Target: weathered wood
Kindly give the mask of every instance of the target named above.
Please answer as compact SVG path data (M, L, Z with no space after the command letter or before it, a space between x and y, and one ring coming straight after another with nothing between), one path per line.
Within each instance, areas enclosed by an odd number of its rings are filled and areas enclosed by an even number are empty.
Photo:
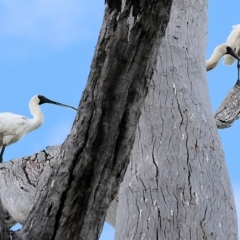
M227 128L231 126L235 120L239 119L240 115L240 81L237 81L237 82L233 88L227 95L223 101L220 106L217 110L214 116L215 120L216 120L216 124L219 129Z
M115 10L119 11L121 10L122 3L122 0L105 0L105 4L106 2L107 4L111 10L117 9Z
M10 232L6 222L7 221L9 220L9 217L3 209L2 204L0 201L0 240L6 240L10 239Z
M151 79L148 95L144 105L144 110L139 124L131 161L121 189L117 234L117 239L124 239L128 237L134 239L207 239L236 239L236 215L232 195L221 148L212 117L204 76L205 70L203 58L199 57L204 50L201 33L197 28L204 29L202 18L206 14L205 1L191 1L181 0L175 2L171 25L159 51L160 40L156 43L152 43L148 32L148 39L144 38L146 26L142 26L134 17L143 14L143 1L139 1L131 5L131 1L121 5L122 12L120 14L118 4L107 10L89 82L81 103L80 110L81 114L77 116L71 135L63 147L59 156L60 147L52 156L42 152L32 157L11 162L6 169L2 169L3 179L10 179L8 186L0 190L0 194L10 226L15 221L25 222L30 211L31 213L23 230L16 233L14 239L55 239L96 239L102 224L106 209L112 198L117 197L108 210L106 217L109 223L115 226L115 217L118 202L117 189L127 163L127 158L133 140L132 136L144 93L143 86ZM108 41L121 33L121 42ZM137 51L131 44L132 35L138 44ZM123 23L130 28L127 32L121 27ZM152 49L143 59L141 54L146 53L147 49ZM157 65L154 59L155 53L159 54ZM137 56L126 57L133 51ZM130 104L138 99L137 107ZM164 34L164 26L166 18L159 38ZM128 25L123 21L127 14ZM40 201L34 207L34 203L39 197ZM7 197L18 203L8 202ZM137 61L139 67L132 68ZM185 9L192 9L192 15ZM188 25L188 30L184 29L184 24ZM194 52L194 48L199 48L199 52ZM136 76L136 81L128 82ZM134 118L129 114L133 110ZM137 95L137 88L142 93ZM144 64L147 69L141 70ZM126 130L129 123L131 129ZM115 46L116 52L110 47ZM120 110L125 106L125 112ZM142 65L141 60L147 61ZM143 32L139 33L139 26ZM107 75L110 79L104 80ZM126 65L128 71L124 72Z
M47 183L51 173L52 167L56 162L56 158L60 150L60 145L58 146L47 147L47 152L43 150L31 156L20 159L16 159L13 161L5 162L1 164L0 173L1 176L0 181L0 199L4 210L7 217L6 222L9 228L10 227L17 223L24 224L29 214L41 191L45 189Z
M118 206L118 204L119 198L118 193L114 198L109 207L106 213L106 217L105 221L107 222L115 228L116 226L116 221Z
M237 221L234 201L223 153L211 107L206 80L205 58L204 58L206 43L206 23L207 1L179 0L174 0L171 12L171 17L164 37L158 51L158 60L155 67L136 133L135 142L131 155L131 159L120 190L115 240L128 239L159 239L163 240L182 239L192 240L207 239L226 239L237 240Z
M130 0L126 1L122 0L121 9L108 7L106 9L103 25L94 57L88 82L81 101L79 108L71 133L62 146L59 154L56 158L56 164L52 166L49 174L48 181L40 193L22 230L15 233L18 239L47 239L72 239L89 239L93 240L98 238L105 218L106 210L117 192L119 185L123 178L128 162L129 156L134 140L136 126L139 119L141 109L147 90L147 86L153 71L152 67L156 61L156 51L160 43L159 39L164 35L169 18L172 1L163 0L137 1Z
M56 164L57 157L60 151L61 144L55 146L47 147L46 151L44 150L31 156L20 159L16 159L13 161L1 163L0 174L1 175L0 182L0 203L4 203L4 212L0 216L4 216L8 229L17 223L24 225L29 215L34 204L38 198L41 191L43 191L49 179L52 167ZM114 227L115 227L118 201L118 194L112 202L107 212L105 221L106 221ZM5 231L0 231L2 234Z

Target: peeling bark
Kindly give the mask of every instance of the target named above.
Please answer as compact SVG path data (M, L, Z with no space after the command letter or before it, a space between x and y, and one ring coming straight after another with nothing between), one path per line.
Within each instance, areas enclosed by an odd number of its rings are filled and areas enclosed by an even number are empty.
M237 240L237 219L233 196L223 153L216 126L211 109L206 82L206 75L204 54L206 45L206 17L207 1L174 0L171 12L171 16L165 36L162 40L158 53L158 60L155 67L136 133L134 145L131 154L131 159L120 190L115 240L127 239L170 239L226 239Z
M93 61L88 82L80 103L79 110L73 125L71 133L63 144L50 173L43 191L40 191L22 230L16 232L16 238L21 239L35 239L36 235L40 239L64 239L88 239L93 240L98 238L105 218L106 210L115 196L128 164L129 156L134 140L136 126L138 122L142 105L146 95L148 83L153 71L152 67L156 61L156 55L160 40L164 35L169 18L172 1L142 0L136 1L128 0L121 3L121 11L117 8L106 7L104 20ZM23 174L26 174L26 169L23 169Z

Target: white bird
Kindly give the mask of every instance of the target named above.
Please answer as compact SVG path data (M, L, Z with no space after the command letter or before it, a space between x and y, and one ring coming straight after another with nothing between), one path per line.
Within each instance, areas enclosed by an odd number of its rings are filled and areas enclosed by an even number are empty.
M210 58L206 62L206 70L208 71L213 69L214 68L215 68L222 56L227 55L227 56L231 55L231 56L239 61L240 61L240 59L238 57L229 45L225 43L219 45L214 49L213 53Z
M53 101L41 95L36 95L31 98L31 99L29 103L29 108L31 113L33 117L32 119L29 119L24 116L19 115L7 112L1 113L0 114L0 146L1 150L0 157L0 164L2 161L2 159L4 151L6 147L7 146L18 141L22 138L28 133L40 127L42 124L44 120L44 116L41 110L39 105L46 103L56 104L57 105L65 107L71 108L77 111L77 109L73 107Z
M239 57L240 55L240 24L236 25L235 25L232 27L233 29L227 39L226 44L231 47L235 54ZM226 55L224 60L224 64L228 65L232 65L234 63L235 59L235 58L229 55Z

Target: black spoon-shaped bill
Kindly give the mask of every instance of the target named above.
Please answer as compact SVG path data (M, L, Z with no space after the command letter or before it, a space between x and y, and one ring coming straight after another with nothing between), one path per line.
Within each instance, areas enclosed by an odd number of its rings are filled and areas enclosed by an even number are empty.
M48 103L58 105L64 107L70 108L76 110L77 112L77 109L71 106L56 102L49 99L41 95L38 95L38 97L40 101L39 100L39 105L46 103Z

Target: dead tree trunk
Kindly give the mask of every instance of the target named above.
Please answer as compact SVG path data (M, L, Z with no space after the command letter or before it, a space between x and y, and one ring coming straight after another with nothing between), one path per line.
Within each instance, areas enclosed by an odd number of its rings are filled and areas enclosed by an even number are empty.
M30 213L33 206L43 189L45 189L50 175L54 166L56 165L58 161L57 157L61 149L61 145L56 146L52 146L31 156L20 159L16 159L13 161L3 163L0 172L1 177L0 180L0 202L4 210L0 215L4 219L2 219L8 226L0 231L2 235L10 228L17 223L24 225ZM108 209L105 220L113 226L115 226L118 201L116 197ZM1 239L7 239L5 238L0 238Z
M206 17L207 1L179 0L174 0L172 8L170 21L158 52L158 60L156 64L137 130L130 161L120 192L115 240L128 239L189 239L226 239L237 240L237 219L233 196L222 149L210 105L206 80L206 72L204 59L206 43Z
M34 203L33 196L39 197L22 231L18 232L14 239L70 239L96 239L103 223L106 209L123 175L131 145L134 131L145 92L144 87L150 79L150 86L138 127L130 164L120 191L120 199L117 224L116 239L237 239L236 213L227 172L221 147L210 107L205 78L205 64L204 60L206 19L206 1L175 0L172 10L172 16L166 35L158 50L168 17L169 2L160 7L155 0L145 5L144 1L108 1L110 7L106 10L105 19L93 63L89 81L80 106L80 114L76 119L71 136L67 140L59 155L55 153L56 159L52 160L44 153L32 158L15 165L17 173L24 172L19 175L15 174L16 180L12 179L13 167L10 162L8 167L2 163L1 174L1 201L5 212L1 214L1 232L0 239L8 239L9 235L4 221L4 217L10 226L14 221L25 221ZM42 169L32 167L42 156L48 163ZM110 222L114 225L117 200L111 207ZM159 55L155 65L155 54ZM13 203L7 200L15 197ZM18 205L27 200L28 204Z
M128 164L129 155L134 141L135 131L139 118L142 105L146 95L148 83L153 71L160 42L159 40L164 36L170 13L172 0L151 0L147 1L143 0L136 1L132 0L108 0L109 7L106 8L103 24L93 61L90 76L80 104L78 113L73 126L71 133L62 146L56 165L52 166L53 170L45 187L40 193L37 201L34 205L30 214L22 230L16 233L18 239L64 239L87 239L92 240L98 238L105 218L106 210L117 191Z

